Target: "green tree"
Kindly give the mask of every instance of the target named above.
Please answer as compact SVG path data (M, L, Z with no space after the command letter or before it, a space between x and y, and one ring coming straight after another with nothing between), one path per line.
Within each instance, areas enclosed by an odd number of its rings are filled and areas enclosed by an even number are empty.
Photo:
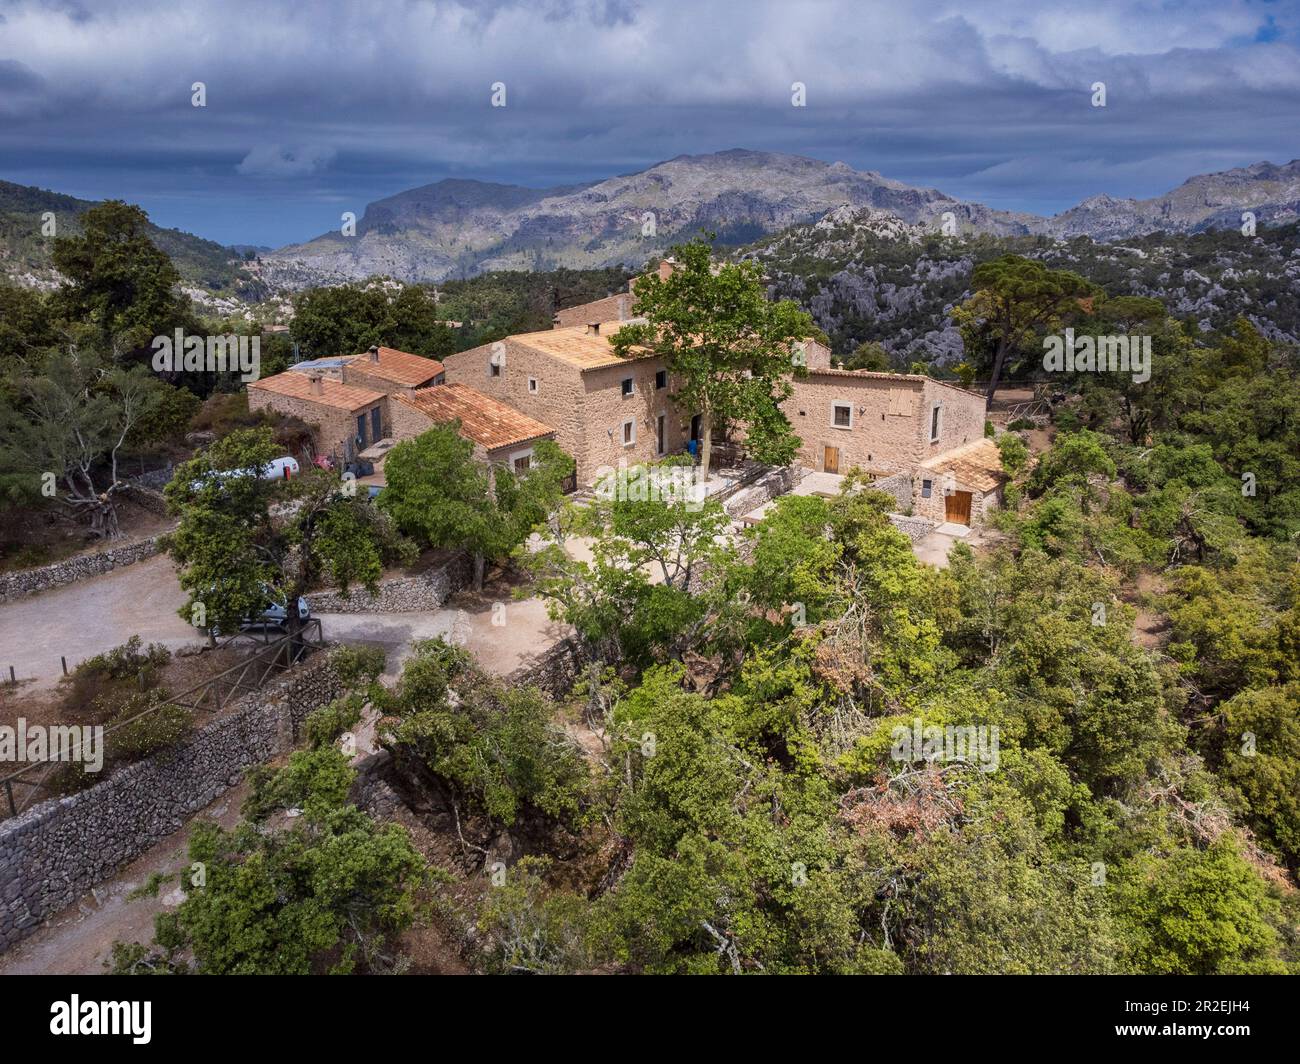
M181 464L165 490L169 508L180 520L168 539L168 549L180 568L180 584L190 596L180 616L203 627L233 631L245 617L262 612L269 593L284 600L290 632L298 628L297 598L320 582L347 592L354 583L375 590L386 560L403 557L402 546L381 513L328 471L311 470L290 481L265 478L259 474L279 453L269 428L238 430L220 439L190 461Z
M36 290L0 283L0 368L8 368L15 360L27 357L54 345L56 338L45 297Z
M117 496L124 485L118 474L119 455L129 440L152 435L149 426L168 404L168 389L144 367L121 368L91 347L71 346L11 366L5 383L15 401L12 405L0 405L0 481L10 502L36 502L48 497L57 484L63 486L56 498L99 537L118 537Z
M1125 931L1127 961L1132 971L1150 974L1208 975L1217 974L1281 973L1285 970L1278 959L1279 941L1274 926L1280 907L1269 895L1264 882L1240 856L1230 838L1225 836L1205 850L1178 849L1166 858L1143 854L1122 871L1115 892L1116 908Z
M173 959L181 948L191 951L198 974L308 974L326 967L337 973L392 970L395 964L386 943L416 921L429 880L427 865L398 824L377 825L369 816L341 802L353 774L341 752L331 747L311 752L296 752L283 772L297 774L310 782L300 798L304 815L287 831L265 831L246 821L230 832L208 822L197 825L189 845L189 860L203 867L202 883L182 872L186 896L177 911L157 917L156 941ZM294 788L278 788L285 795Z
M1078 309L1078 301L1096 293L1095 287L1081 276L1069 271L1050 269L1041 262L1016 255L1005 255L974 267L971 283L976 292L965 303L953 310L953 317L962 331L968 353L982 351L986 341L992 345L992 362L986 399L990 407L1009 354L1020 353L1036 338L1040 330L1054 328L1067 313Z
M707 241L698 240L672 249L679 263L666 279L652 272L635 283L635 312L647 320L622 326L610 341L617 353L624 358L647 353L662 358L678 387L672 398L686 417L701 416L701 469L709 471L713 426L744 424L752 453L762 462L783 463L791 460L799 444L779 406L791 393L789 379L797 364L795 345L813 334L812 318L790 301L770 302L766 297L759 264L752 261L714 266Z
M80 216L81 235L56 238L52 252L54 264L66 281L51 297L51 309L62 318L95 326L103 344L119 355L147 348L154 335L168 335L177 327L189 329L197 326L187 297L176 293L182 279L167 254L154 245L148 234L148 217L141 208L114 199L92 207Z
M590 505L564 507L540 533L536 548L520 554L521 561L534 575L536 593L547 600L550 614L576 628L588 653L592 692L605 664L642 664L658 651L675 658L698 637L705 624L717 628L727 568L733 553L722 537L729 519L717 501L700 499L691 468L670 460L613 473L596 485L596 497ZM589 546L590 561L573 548L578 541Z
M376 278L366 282L309 289L295 296L292 335L306 357L357 354L373 345L388 346L420 355L436 357L456 350L455 339L451 330L439 320L437 303L430 292L421 286L404 284L384 278Z
M563 494L563 481L573 472L573 462L551 440L537 443L528 469L520 474L501 465L491 466L474 459L474 444L460 435L458 420L435 427L394 447L385 461L386 490L379 497L381 507L390 514L400 529L424 546L469 550L474 560L474 588L482 589L487 560L507 557L558 504Z
M848 358L843 360L842 368L849 370L863 370L877 372L890 372L895 371L888 352L878 341L867 341L860 344Z
M562 825L577 826L587 797L588 772L572 739L552 720L554 707L537 688L513 688L490 681L472 665L466 653L435 639L416 644L393 694L381 700L385 716L379 740L401 760L415 759L450 789L453 802L487 816L495 825L510 827L527 813L539 813ZM449 694L454 682L456 695Z
M1239 693L1221 706L1222 721L1217 774L1239 792L1244 801L1246 816L1269 846L1281 856L1294 873L1300 866L1300 714L1300 681L1283 686L1251 689Z

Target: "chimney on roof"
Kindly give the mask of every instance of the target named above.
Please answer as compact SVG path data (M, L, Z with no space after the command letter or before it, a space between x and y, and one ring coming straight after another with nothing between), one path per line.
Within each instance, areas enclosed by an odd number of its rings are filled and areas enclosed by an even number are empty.
M600 322L589 322L587 328L588 335L598 335L600 331Z
M628 303L627 296L623 295L618 299L619 315L619 321L626 321L628 317Z
M379 347L372 345L368 350L369 358L372 363L379 363Z
M322 395L324 390L322 376L319 372L313 372L308 375L310 389L310 393L314 395Z

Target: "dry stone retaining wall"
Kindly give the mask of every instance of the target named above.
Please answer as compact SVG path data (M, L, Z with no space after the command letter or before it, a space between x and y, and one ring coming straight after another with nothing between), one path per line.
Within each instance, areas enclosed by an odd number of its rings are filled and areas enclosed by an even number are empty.
M773 469L765 473L755 481L723 496L723 508L731 517L748 513L773 499L788 493L811 471L799 463Z
M545 650L532 662L517 669L506 678L505 682L508 687L535 686L554 698L560 698L568 694L577 679L582 666L577 640L564 637Z
M43 921L75 903L78 898L184 825L187 819L241 780L244 770L289 749L306 714L342 693L338 676L328 655L321 652L265 688L245 697L233 713L204 725L175 746L120 769L88 790L40 803L17 817L0 822L0 953L36 930Z
M905 511L910 510L913 504L913 477L907 473L897 473L887 477L879 479L869 485L872 490L880 491L889 495L894 499L899 511Z
M939 525L937 521L924 517L895 514L888 514L889 519L893 525L906 535L913 544L923 539Z
M337 591L319 592L305 596L314 613L386 613L421 612L439 609L451 595L468 584L472 576L472 562L467 554L457 554L440 565L431 567L427 572L414 576L381 581L378 594L372 595L363 588L355 588L346 596Z
M155 536L138 542L74 557L43 567L0 575L0 603L37 593L111 571L119 567L126 566L161 553L161 536Z

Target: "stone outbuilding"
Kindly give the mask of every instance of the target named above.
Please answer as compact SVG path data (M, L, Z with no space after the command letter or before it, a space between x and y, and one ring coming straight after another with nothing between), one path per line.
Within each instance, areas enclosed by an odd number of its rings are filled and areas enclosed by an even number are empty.
M1004 486L1009 478L1001 467L1001 453L994 439L982 437L965 445L923 461L913 479L913 513L944 522L978 528L984 524L989 511L1002 503Z
M555 438L555 432L547 425L463 384L452 383L392 396L393 437L400 440L416 437L429 430L433 425L460 421L460 435L474 444L474 458L495 465L506 465L517 473L529 469L536 444L542 440Z

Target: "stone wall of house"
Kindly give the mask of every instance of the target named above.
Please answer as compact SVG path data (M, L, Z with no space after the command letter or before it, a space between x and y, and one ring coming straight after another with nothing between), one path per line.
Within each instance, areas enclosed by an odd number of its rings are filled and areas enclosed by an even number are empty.
M1002 493L1001 488L986 492L982 492L958 484L956 490L968 491L971 495L971 508L969 522L969 527L974 530L983 528L992 512L998 508ZM918 486L914 510L917 515L932 517L938 524L946 521L946 502L944 494L942 474L932 474L932 493L929 499L922 497L919 476L917 482Z
M41 923L76 902L78 898L183 826L186 820L240 781L245 770L291 748L305 715L341 694L339 679L328 655L322 653L284 674L279 681L243 698L233 712L202 726L176 746L114 771L107 779L82 792L41 803L15 817L0 822L0 953L35 931Z
M161 535L137 542L77 556L43 567L0 575L0 603L37 593L111 571L156 555L161 551Z
M506 404L554 429L556 442L564 452L580 460L584 444L583 430L584 426L582 375L576 367L510 338L449 355L444 360L447 384L459 383ZM529 380L536 381L536 391L529 391ZM499 354L496 364L491 360Z
M653 461L660 457L657 434L657 418L664 416L664 455L684 450L690 431L690 417L682 414L671 399L671 388L667 379L663 388L656 388L656 374L665 367L660 359L632 359L623 364L589 370L582 375L584 391L581 399L585 428L585 449L577 458L579 484L593 484L600 468L618 469L623 461L630 466ZM634 391L628 396L622 395L622 381L631 377ZM624 424L632 423L632 443L624 443Z
M318 453L330 454L334 452L342 441L355 439L357 431L357 418L364 415L366 419L365 445L373 444L370 415L373 408L381 408L381 432L388 425L390 404L387 396L350 411L324 403L287 395L250 385L247 389L249 411L269 409L284 415L297 417L315 428L313 441Z
M631 309L636 297L629 293L616 293L605 298L558 311L554 316L554 325L559 328L575 326L583 326L595 322L622 322L633 316Z
M887 475L910 470L918 460L917 445L923 385L917 380L899 376L865 376L833 371L811 373L805 378L792 380L792 396L781 406L802 442L799 455L802 462L815 470L824 471L826 447L839 449L839 471L842 475L855 466L871 473ZM851 423L847 428L834 425L833 407L836 402L850 406Z
M313 613L392 613L432 611L441 608L450 596L468 584L472 577L472 561L467 554L459 553L420 574L381 581L377 595L372 595L364 588L354 587L347 596L337 591L314 592L305 596Z
M665 415L665 454L683 450L689 436L690 418L682 416L670 399L671 387L655 388L655 377L664 364L657 359L639 359L582 372L575 366L514 338L505 338L498 349L494 343L447 356L445 363L448 383L462 383L507 404L553 429L558 446L576 460L578 484L592 485L601 466L617 470L621 460L632 466L658 458L657 417ZM633 443L623 444L623 424L633 422ZM633 394L624 397L621 385L624 377L633 377ZM494 350L505 356L495 376L491 369Z
M918 460L923 461L983 437L986 408L985 397L949 384L925 378L922 415L920 421ZM933 409L936 404L941 408L938 440L931 441L930 434Z

